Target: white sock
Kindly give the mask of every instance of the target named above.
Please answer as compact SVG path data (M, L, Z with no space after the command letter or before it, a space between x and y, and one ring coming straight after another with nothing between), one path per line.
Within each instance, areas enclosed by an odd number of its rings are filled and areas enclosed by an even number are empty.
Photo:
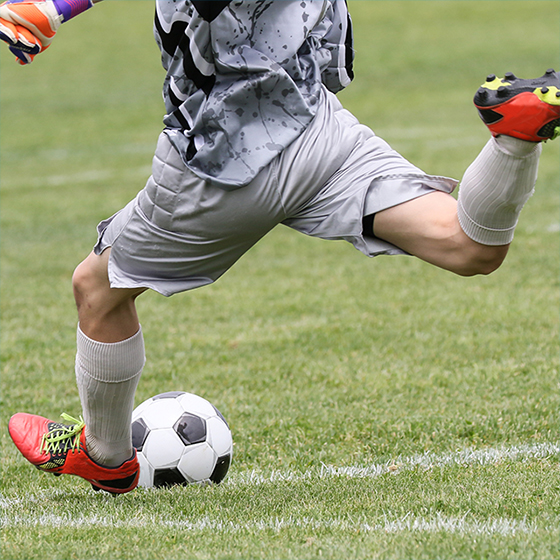
M511 243L521 210L534 191L537 174L539 157L542 149L541 145L507 136L501 136L491 139L465 173L460 187L458 199L458 215L460 224L465 233L473 240L486 245L505 245Z
M78 326L77 337L76 378L86 425L86 439L88 452L95 461L106 466L117 466L132 457L131 422L135 392L145 361L144 345L141 328L132 338L116 343L101 343L88 338Z

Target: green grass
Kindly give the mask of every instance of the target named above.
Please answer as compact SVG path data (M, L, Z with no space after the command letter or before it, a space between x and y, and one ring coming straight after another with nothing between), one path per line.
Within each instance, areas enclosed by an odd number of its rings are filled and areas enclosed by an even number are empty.
M27 68L17 67L4 49L1 54L1 328L2 557L7 559L366 558L560 558L558 433L559 297L559 141L545 145L536 192L525 209L506 263L491 276L463 279L408 257L366 259L347 244L307 238L282 227L272 232L215 285L169 299L147 293L138 302L149 358L135 402L167 390L189 390L209 399L224 412L234 432L235 456L228 478L219 487L190 487L156 491L139 490L116 499L95 493L80 479L44 475L34 471L17 452L5 430L10 415L21 410L56 417L62 412L80 413L73 369L76 318L70 283L73 269L95 243L95 225L133 197L146 181L163 111L160 92L163 73L151 34L152 1L106 2L63 28L52 47ZM347 107L426 172L460 177L488 137L469 99L488 73L512 71L526 78L560 65L560 4L554 1L360 1L350 2L356 29L356 82L340 96Z

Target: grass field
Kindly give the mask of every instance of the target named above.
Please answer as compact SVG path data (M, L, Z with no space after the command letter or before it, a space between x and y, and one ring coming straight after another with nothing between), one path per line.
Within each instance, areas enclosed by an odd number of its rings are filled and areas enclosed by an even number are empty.
M104 3L61 29L53 46L26 69L14 64L5 49L1 52L1 329L2 557L6 559L128 559L247 558L291 559L440 558L537 559L560 558L559 393L558 389L560 224L559 185L560 141L545 145L536 192L524 211L506 264L489 277L459 278L409 257L365 258L347 244L307 238L282 227L272 232L215 285L168 299L148 293L138 301L149 358L135 402L167 390L186 390L205 396L223 411L233 430L236 454L227 480L220 486L135 491L119 498L94 493L82 479L38 474L17 452L6 431L12 413L26 411L57 418L62 411L80 414L73 370L76 318L70 283L73 269L95 243L95 226L134 196L146 180L163 112L160 91L163 74L151 32L153 1L124 0ZM356 82L340 96L346 106L412 161L430 173L459 177L489 137L470 103L473 93L488 73L510 71L528 78L560 65L560 3L556 1L359 1L350 2L356 29Z

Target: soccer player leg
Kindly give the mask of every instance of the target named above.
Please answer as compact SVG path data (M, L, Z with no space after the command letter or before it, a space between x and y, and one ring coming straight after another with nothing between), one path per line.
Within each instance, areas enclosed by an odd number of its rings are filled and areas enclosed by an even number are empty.
M460 185L458 203L449 195L442 193L433 193L380 212L375 216L374 227L375 235L426 261L445 269L466 276L491 273L502 263L508 251L521 210L533 192L536 179L540 145L509 137L491 139L465 173Z
M429 263L463 276L472 276L478 274L489 274L501 265L508 251L508 245L490 246L479 243L469 238L461 228L457 215L457 202L450 194L436 191L405 202L377 213L373 224L374 235Z
M465 173L459 189L458 202L435 193L379 213L375 218L374 231L376 235L429 262L458 273L467 275L492 272L505 257L522 209L532 194L535 186L542 141L556 138L560 132L560 75L549 69L542 77L532 80L522 80L509 73L502 81L491 75L477 92L474 101L481 117L493 136Z
M139 477L139 465L136 453L132 446L131 421L135 391L144 365L144 344L133 301L144 289L112 289L109 284L107 266L110 250L106 251L99 256L93 254L77 267L73 279L73 284L80 322L77 338L76 378L83 409L83 418L76 419L64 414L65 423L59 423L37 415L17 413L9 421L9 432L15 444L26 459L39 469L56 475L67 474L76 475L89 481L96 490L101 489L114 494L129 492L136 487Z
M73 277L74 292L78 310L79 325L77 335L76 378L83 409L88 453L101 464L112 466L118 465L131 456L132 449L130 424L135 392L145 361L143 338L135 307L135 299L145 289L116 289L110 287L107 271L110 249L106 249L100 256L92 253L77 267Z

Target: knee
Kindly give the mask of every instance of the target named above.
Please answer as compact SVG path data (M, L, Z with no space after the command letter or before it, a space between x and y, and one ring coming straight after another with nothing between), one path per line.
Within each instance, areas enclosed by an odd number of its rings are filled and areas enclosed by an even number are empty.
M88 291L87 286L89 282L88 274L83 262L78 265L74 271L72 278L72 285L74 298L79 308L85 298Z
M110 286L107 272L106 259L95 255L91 254L77 266L72 277L72 284L74 296L78 308L81 308L87 302L90 306L96 299L96 295L102 292Z
M466 245L461 252L462 258L459 259L457 268L454 272L462 276L469 277L477 275L489 275L500 267L506 256L510 245L498 246L489 246L480 244L469 239L465 244Z
M111 288L108 272L108 265L110 249L98 256L92 253L81 263L75 269L72 280L73 290L80 320L94 320L107 317L123 311L129 311L134 308L134 302L137 296L144 292L147 288Z
M468 277L479 275L489 275L499 268L503 262L509 249L509 245L501 245L497 246L485 245L475 241L468 236L461 227L456 217L456 216L442 222L440 234L445 241L447 259L447 269L461 276Z

